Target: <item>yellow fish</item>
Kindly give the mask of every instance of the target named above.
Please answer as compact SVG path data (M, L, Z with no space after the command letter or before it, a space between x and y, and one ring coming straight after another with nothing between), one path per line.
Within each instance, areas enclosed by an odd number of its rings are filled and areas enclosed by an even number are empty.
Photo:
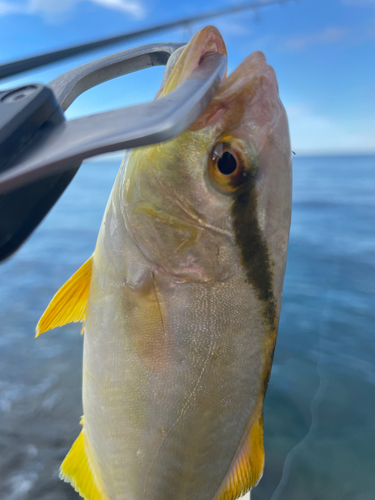
M133 150L126 154L109 199L93 255L56 294L38 324L37 334L72 321L85 321L83 372L83 428L61 467L61 477L70 483L87 500L234 500L255 486L261 478L264 464L262 407L271 369L279 319L291 214L291 153L287 117L278 95L278 87L274 72L261 52L254 52L232 74L224 78L214 99L194 124L180 136L168 142ZM170 58L158 96L165 96L188 78L199 64L202 55L207 52L226 54L225 44L216 27L208 26L196 34L189 43Z

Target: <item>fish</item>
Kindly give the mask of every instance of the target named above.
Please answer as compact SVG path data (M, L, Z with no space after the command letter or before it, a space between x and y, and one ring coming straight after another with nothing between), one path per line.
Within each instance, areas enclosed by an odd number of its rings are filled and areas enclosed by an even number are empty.
M172 140L126 152L107 204L93 254L55 295L37 325L37 335L70 322L84 322L83 382L82 387L83 406L82 429L61 466L60 476L87 500L235 500L258 484L264 469L263 404L270 375L279 321L291 216L292 182L291 150L287 115L281 102L275 73L261 52L253 52L230 74L224 76L211 103L187 130ZM168 61L157 99L167 95L189 78L207 51L227 55L224 39L215 27L207 26L196 33L189 43L175 52Z

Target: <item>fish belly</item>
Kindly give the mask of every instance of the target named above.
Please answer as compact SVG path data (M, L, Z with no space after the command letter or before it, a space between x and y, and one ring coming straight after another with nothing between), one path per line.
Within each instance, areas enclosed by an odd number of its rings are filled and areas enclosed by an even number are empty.
M213 500L230 469L251 423L259 414L263 400L263 384L265 375L264 332L260 305L242 275L236 275L226 282L218 282L213 284L173 283L165 276L152 275L150 289L142 294L126 286L119 272L109 284L95 271L92 278L85 328L83 397L86 435L90 443L100 479L111 500Z

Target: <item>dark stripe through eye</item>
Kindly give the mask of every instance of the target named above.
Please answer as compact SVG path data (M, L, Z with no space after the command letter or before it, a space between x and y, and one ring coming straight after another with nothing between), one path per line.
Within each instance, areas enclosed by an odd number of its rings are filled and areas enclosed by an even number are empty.
M234 156L229 152L224 152L222 156L219 158L217 166L219 171L224 175L229 175L233 173L236 169L237 167L237 162Z

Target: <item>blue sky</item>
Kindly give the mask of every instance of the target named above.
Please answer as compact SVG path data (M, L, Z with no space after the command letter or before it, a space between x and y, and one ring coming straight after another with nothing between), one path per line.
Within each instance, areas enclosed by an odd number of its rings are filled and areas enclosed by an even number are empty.
M136 45L158 41L187 41L198 29L207 24L216 24L224 37L229 53L229 71L233 70L253 50L262 50L277 73L282 100L288 112L293 148L298 154L342 154L375 153L375 0L300 0L262 8L256 14L250 11L218 18L138 39L130 43L124 43L58 63L13 79L2 80L0 88L10 88L24 83L37 82L46 83L70 68L101 56ZM0 61L4 62L160 23L201 12L241 3L236 0L220 0L201 2L194 0L187 2L152 0L0 0ZM161 82L163 68L153 68L146 71L120 78L91 90L76 100L68 111L68 117L71 118L152 99Z

